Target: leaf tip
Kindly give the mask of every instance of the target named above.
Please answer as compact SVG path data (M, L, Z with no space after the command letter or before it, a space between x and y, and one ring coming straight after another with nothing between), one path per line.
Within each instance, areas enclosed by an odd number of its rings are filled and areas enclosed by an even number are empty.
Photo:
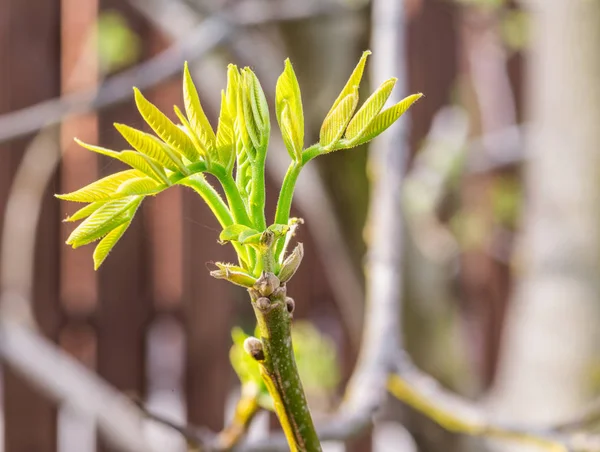
M135 102L136 100L136 104L142 100L146 100L142 93L141 92L137 87L133 87Z

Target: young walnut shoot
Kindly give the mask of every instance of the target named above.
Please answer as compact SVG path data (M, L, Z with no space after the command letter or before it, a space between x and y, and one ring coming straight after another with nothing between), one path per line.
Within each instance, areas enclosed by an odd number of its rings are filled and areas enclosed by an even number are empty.
M229 65L227 72L227 88L221 93L222 103L216 133L212 128L202 108L197 91L186 63L183 73L184 112L174 106L179 125L173 122L134 87L135 102L141 115L155 133L150 134L119 123L114 125L133 150L115 151L77 141L82 146L89 150L121 161L132 168L103 178L74 192L56 196L63 200L86 203L65 221L83 220L66 242L74 248L98 241L93 256L95 269L99 268L131 223L135 214L145 197L154 196L174 185L183 185L195 190L211 209L223 229L218 239L235 247L238 263L217 263L212 276L247 288L257 320L260 338L248 338L246 350L259 365L261 374L292 451L321 451L320 447L298 374L292 348L290 326L294 302L286 294L286 283L293 277L303 257L302 243L298 243L292 251L288 249L300 220L289 216L295 184L302 167L317 156L367 143L392 125L422 94L411 95L387 109L383 109L396 81L393 77L382 84L358 109L359 88L369 51L365 52L323 122L318 143L304 148L304 119L300 88L292 66L288 59L276 86L275 112L286 148L292 160L281 187L274 222L268 226L265 214L265 163L270 134L270 118L267 100L257 77L250 69ZM224 199L207 180L209 174L223 187Z

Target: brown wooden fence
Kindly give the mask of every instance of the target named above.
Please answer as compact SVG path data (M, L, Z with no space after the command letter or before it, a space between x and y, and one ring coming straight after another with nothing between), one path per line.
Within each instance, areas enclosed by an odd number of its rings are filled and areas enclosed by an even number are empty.
M121 391L192 424L218 429L223 425L225 402L236 381L228 361L231 327L236 324L251 325L251 312L244 293L208 276L206 261L233 260L230 250L217 243L217 223L195 193L176 187L145 203L135 221L99 272L93 272L90 246L72 250L63 243L73 225L61 225L60 220L76 208L53 199L52 193L70 191L116 170L118 165L76 147L71 137L119 149L125 144L111 125L120 121L139 128L144 127L132 100L99 112L70 118L61 125L62 162L47 191L37 235L33 305L38 322L43 332ZM0 115L67 93L92 88L99 82L97 66L86 64L82 72L78 64L99 10L117 9L141 38L143 59L167 48L167 40L121 0L0 0ZM459 72L468 70L460 66L460 43L456 7L445 0L407 1L410 10L409 45L410 90L427 92L427 102L414 111L412 141L416 146L426 133L435 112L448 102ZM50 452L68 450L63 434L66 417L58 414L57 407L4 367L2 377L5 452ZM311 318L339 343L346 377L356 356L344 327L316 249L305 229L300 231L299 240L304 242L306 253L302 269L289 286L297 305L296 318ZM14 174L31 137L0 144L0 214L4 211ZM145 92L158 106L169 110L173 104L181 104L180 84L177 78ZM501 277L505 269L490 265L491 271L465 277L464 286L474 283L488 290L490 279ZM73 440L76 452L88 452L78 446L96 438L89 431L87 438ZM365 442L355 445L353 451L369 451ZM359 237L361 228L357 225L348 236ZM95 55L86 53L87 61L95 61ZM207 112L214 121L217 112ZM333 173L335 163L324 173ZM347 205L353 201L346 199L339 205ZM489 301L486 292L479 298ZM494 347L497 337L488 340Z
M218 225L195 193L175 188L147 203L99 273L93 271L90 246L73 251L63 243L73 225L61 225L60 220L76 208L57 201L51 194L71 190L116 170L116 165L74 146L72 136L118 149L124 144L113 129L112 122L124 122L137 127L143 127L132 100L95 114L87 114L66 120L61 127L62 162L46 193L37 238L34 301L35 314L43 332L121 391L133 397L165 402L171 413L182 416L184 421L218 430L223 424L226 397L236 382L228 361L231 327L247 318L250 313L243 293L209 277L205 263L210 260L233 260L230 251L217 243ZM67 93L94 87L98 82L97 68L92 64L83 71L77 70L90 28L98 18L98 9L118 9L142 38L144 55L151 55L165 48L166 41L120 1L39 0L0 0L0 115ZM3 374L4 451L11 452L52 452L64 449L69 441L76 445L86 444L59 435L65 418L58 415L57 407L5 367ZM303 273L294 284L300 317L310 316L313 301L339 325L331 294L314 251L309 245ZM4 207L14 174L30 137L0 146L0 212ZM179 79L156 87L148 93L156 104L167 109L181 100ZM104 444L98 450L109 450Z

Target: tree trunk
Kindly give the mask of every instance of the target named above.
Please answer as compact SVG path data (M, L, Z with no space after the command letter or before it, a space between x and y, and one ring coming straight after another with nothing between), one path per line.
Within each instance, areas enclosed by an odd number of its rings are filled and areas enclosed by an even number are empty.
M510 311L504 337L501 361L491 402L497 413L513 422L550 422L565 419L590 398L592 373L598 351L600 312L598 271L600 258L600 85L600 2L584 0L527 0L526 4L532 13L531 54L529 72L529 115L532 126L527 145L530 161L526 170L527 204L520 264L521 276Z

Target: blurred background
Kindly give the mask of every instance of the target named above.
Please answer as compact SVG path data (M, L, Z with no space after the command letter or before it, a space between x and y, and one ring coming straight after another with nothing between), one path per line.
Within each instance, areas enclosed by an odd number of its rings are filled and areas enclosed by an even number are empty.
M92 246L74 250L63 244L74 225L60 222L78 207L53 198L52 194L69 192L120 169L119 164L78 148L72 137L117 150L126 148L112 122L145 128L133 102L131 86L137 86L168 115L173 104L182 105L180 75L184 59L189 60L205 111L215 126L228 62L253 67L269 97L289 55L301 84L308 142L317 141L320 124L365 48L395 62L391 74L372 66L360 94L365 96L384 78L398 76L401 95L422 91L426 96L405 115L403 140L393 144L406 163L402 184L403 228L402 334L405 347L417 365L447 386L511 421L548 422L563 420L589 402L600 387L600 363L598 357L600 230L600 5L585 0L321 0L0 0L0 209L2 221L0 275L5 306L8 294L28 299L41 333L120 391L175 422L222 429L239 384L229 362L232 326L252 332L254 319L245 292L208 276L207 263L235 259L230 249L217 243L219 225L195 193L178 186L145 203L131 227L98 273L92 269ZM336 408L357 358L365 309L363 266L369 235L365 223L369 204L368 149L364 146L318 159L302 174L293 214L306 220L297 235L306 250L303 265L289 286L307 353L301 364L311 406L326 414ZM80 452L112 450L97 438L93 423L69 404L56 404L7 366L2 371L1 449L7 452ZM447 432L399 403L391 403L382 415L382 428L358 440L328 445L330 451L467 451L492 447ZM278 188L289 159L277 136L270 147L267 208L272 216ZM185 450L185 442L173 431L153 426L150 434L159 450ZM373 9L401 3L402 21L388 25ZM383 27L401 51L390 55L370 38ZM251 434L260 435L278 425L273 417L261 416Z

